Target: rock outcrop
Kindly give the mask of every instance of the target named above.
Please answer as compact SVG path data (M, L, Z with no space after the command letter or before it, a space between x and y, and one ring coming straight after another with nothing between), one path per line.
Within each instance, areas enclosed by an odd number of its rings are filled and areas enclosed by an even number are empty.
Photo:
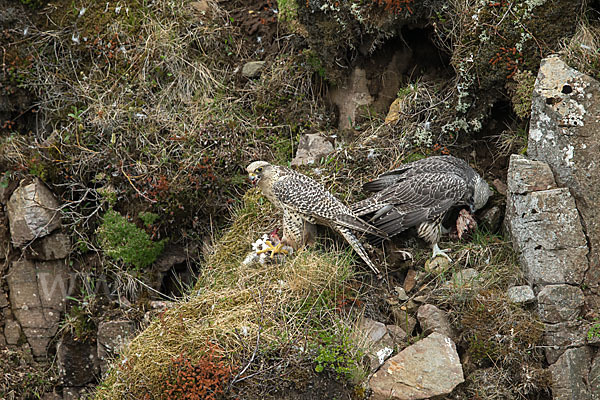
M311 165L320 162L322 158L333 152L334 148L331 140L319 134L305 134L300 138L295 158L291 162L292 166Z

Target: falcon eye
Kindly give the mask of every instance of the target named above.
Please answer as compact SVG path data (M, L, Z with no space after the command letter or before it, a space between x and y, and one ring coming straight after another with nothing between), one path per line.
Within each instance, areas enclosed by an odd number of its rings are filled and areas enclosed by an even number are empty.
M255 170L258 172L262 172L263 168L261 167L260 167Z

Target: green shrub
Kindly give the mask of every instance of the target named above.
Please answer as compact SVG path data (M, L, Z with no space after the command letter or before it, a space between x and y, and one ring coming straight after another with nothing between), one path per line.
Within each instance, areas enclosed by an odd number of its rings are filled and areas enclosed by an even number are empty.
M110 209L104 216L101 224L97 232L100 245L104 252L115 260L119 260L132 265L136 268L143 268L153 263L164 247L165 241L153 242L145 231L141 229L114 210Z
M361 361L363 354L362 350L357 347L355 343L351 340L350 333L348 328L343 328L339 332L324 332L319 335L321 340L317 351L315 371L322 372L328 369L335 372L339 378L351 379L361 372Z

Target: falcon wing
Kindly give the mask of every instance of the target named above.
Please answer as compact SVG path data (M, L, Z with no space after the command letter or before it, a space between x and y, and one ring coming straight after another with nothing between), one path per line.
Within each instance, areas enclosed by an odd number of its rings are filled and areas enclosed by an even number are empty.
M461 176L445 173L422 173L422 174L410 176L379 192L370 198L356 204L352 208L359 215L374 213L368 222L392 236L420 223L432 220L448 211L451 207L462 202L468 189L465 181Z

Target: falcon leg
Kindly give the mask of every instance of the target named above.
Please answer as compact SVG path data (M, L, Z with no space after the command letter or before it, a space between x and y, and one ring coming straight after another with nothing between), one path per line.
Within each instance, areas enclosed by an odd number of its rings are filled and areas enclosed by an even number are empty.
M274 258L275 254L281 253L287 255L289 251L285 249L283 243L279 243L275 246L268 240L264 242L267 247L260 250L256 251L256 254L260 254L265 253L270 251L271 253L270 258Z
M440 249L437 243L434 243L433 248L432 256L431 259L433 259L439 256L445 257L448 261L452 262L452 259L444 252L447 251L450 249L445 250L445 251Z

